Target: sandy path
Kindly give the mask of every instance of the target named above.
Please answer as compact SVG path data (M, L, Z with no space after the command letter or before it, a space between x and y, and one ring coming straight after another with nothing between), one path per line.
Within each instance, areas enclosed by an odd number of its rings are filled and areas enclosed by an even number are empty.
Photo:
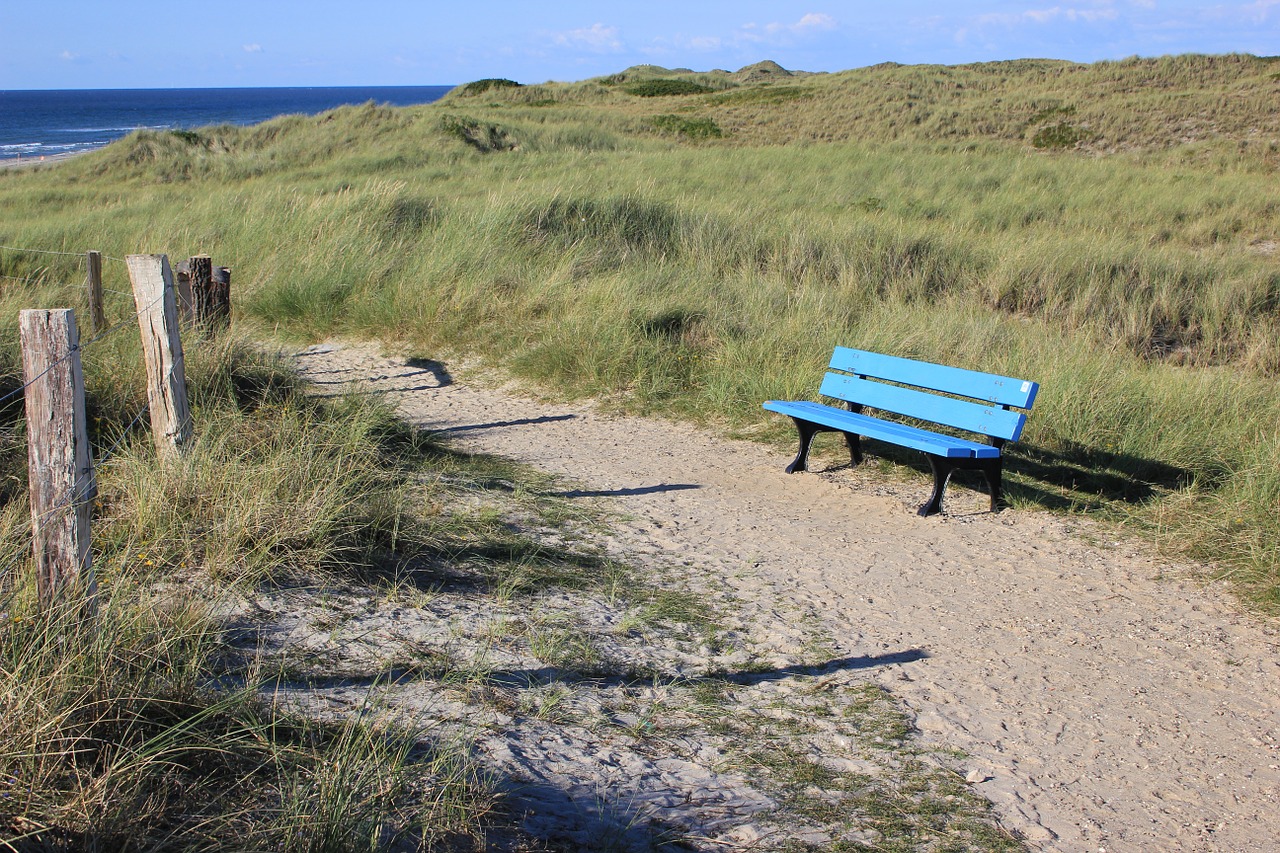
M1177 579L1181 571L1129 541L1113 541L1087 524L1038 512L979 513L986 498L952 487L948 516L920 520L905 502L920 502L929 490L924 477L903 486L859 483L847 468L790 477L781 472L790 455L665 421L605 416L587 405L553 405L395 360L362 346L323 345L299 353L298 365L314 382L336 390L348 382L389 397L409 421L450 435L462 448L503 455L569 478L587 496L607 496L626 517L617 544L632 554L673 557L727 577L738 593L790 613L795 602L821 613L843 656L903 656L872 674L912 708L924 738L966 752L1006 825L1025 833L1035 849L1073 851L1184 850L1271 851L1280 843L1280 637L1240 613L1222 591Z

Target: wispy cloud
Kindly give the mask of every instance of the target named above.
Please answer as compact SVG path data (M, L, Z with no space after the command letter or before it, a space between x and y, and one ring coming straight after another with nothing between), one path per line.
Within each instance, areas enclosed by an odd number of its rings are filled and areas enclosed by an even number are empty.
M243 51L250 54L263 52L263 48L261 44L255 43L250 44L246 44L242 46Z
M744 25L735 33L734 41L739 44L776 44L791 43L818 33L837 29L839 25L835 18L825 13L807 13L793 23L773 22L764 24L750 23Z
M654 57L679 55L687 52L710 53L727 50L776 46L790 46L821 33L839 28L839 22L832 16L824 13L810 12L793 22L745 23L726 33L694 36L683 34L656 37L642 51Z
M1055 27L1099 25L1118 21L1124 16L1112 0L1084 0L1079 2L1029 8L1021 11L980 14L968 19L954 30L953 36L955 43L988 42L995 44L1017 31L1052 32ZM1129 0L1129 6L1150 10L1155 7L1155 0Z
M1250 3L1241 7L1241 11L1244 12L1248 19L1255 23L1263 23L1267 22L1275 11L1280 11L1280 0L1255 0L1255 2Z
M765 24L749 23L742 26L737 34L740 40L754 42L766 41L779 37L788 37L803 36L818 32L836 29L838 25L833 17L824 13L807 13L794 23L772 22Z
M800 20L793 24L770 24L769 28L773 31L785 31L795 34L804 34L819 31L832 30L837 27L837 21L831 16L824 13L807 13Z
M581 28L555 34L552 39L557 45L593 51L602 53L622 51L623 47L618 28L600 23L595 23L591 27Z
M1063 21L1092 23L1115 20L1119 17L1119 13L1113 6L1096 6L1085 8L1070 6L1054 6L1049 8L1031 9L1016 13L991 13L978 16L975 22L978 26L992 24L1011 26L1023 24L1050 24Z
M59 54L59 58L64 61L74 62L80 59L80 55L72 52L68 50L64 50Z

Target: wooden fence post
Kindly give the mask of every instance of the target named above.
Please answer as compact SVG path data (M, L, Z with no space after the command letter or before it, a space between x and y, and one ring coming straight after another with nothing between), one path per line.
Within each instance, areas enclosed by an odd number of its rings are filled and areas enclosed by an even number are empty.
M87 285L91 324L92 330L97 334L108 328L104 307L102 275L102 257L100 251L87 251Z
M187 398L184 365L173 275L166 255L129 255L126 259L132 284L144 351L151 422L158 453L162 457L174 456L191 436L192 424Z
M204 321L209 327L227 328L230 324L231 301L230 303L231 271L230 267L215 267L212 272L210 288L210 298L208 306L208 314Z
M83 377L79 349L79 337L73 311L69 309L21 310L19 317L28 436L29 486L38 595L42 606L50 606L64 591L73 590L84 595L89 609L96 607L96 584L92 568L90 542L91 503L96 492L86 427Z
M190 257L191 284L194 320L197 325L212 330L228 327L230 320L230 269L226 267L213 267L211 257L202 255Z
M190 279L191 319L195 324L202 324L204 307L208 298L212 275L212 258L207 255L191 256L187 261Z
M174 271L178 298L180 318L188 322L192 322L194 318L194 309L191 286L190 263L189 259L178 263Z

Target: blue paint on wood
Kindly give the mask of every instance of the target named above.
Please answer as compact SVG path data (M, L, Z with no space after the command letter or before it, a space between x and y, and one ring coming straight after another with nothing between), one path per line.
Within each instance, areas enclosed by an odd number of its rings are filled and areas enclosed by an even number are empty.
M1015 440L1020 437L1026 418L1024 414L992 404L975 403L931 393L835 373L827 373L820 388L820 393L826 396L861 404L875 409L1007 440Z
M1036 382L842 347L836 347L829 366L834 370L986 401L1006 406L1028 409L1033 405L1039 386Z
M822 425L840 431L885 441L936 455L954 459L997 458L1001 452L993 446L961 438L932 432L911 426L856 413L848 412L818 403L807 401L768 401L762 405L765 409Z

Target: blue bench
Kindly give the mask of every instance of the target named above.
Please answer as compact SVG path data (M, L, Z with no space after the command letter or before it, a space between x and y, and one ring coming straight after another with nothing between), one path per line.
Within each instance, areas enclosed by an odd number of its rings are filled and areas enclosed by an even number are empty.
M943 492L955 469L981 470L988 484L993 513L1001 508L1002 445L1019 438L1028 415L1016 409L1031 410L1039 385L1035 382L847 348L836 347L819 394L847 403L847 410L810 401L767 401L764 409L790 416L798 429L800 446L797 457L786 469L787 474L805 470L812 441L817 433L831 431L844 433L854 466L862 461L860 435L928 453L934 479L933 496L918 510L922 517L941 512ZM981 435L985 441L976 441L866 414L865 408Z

